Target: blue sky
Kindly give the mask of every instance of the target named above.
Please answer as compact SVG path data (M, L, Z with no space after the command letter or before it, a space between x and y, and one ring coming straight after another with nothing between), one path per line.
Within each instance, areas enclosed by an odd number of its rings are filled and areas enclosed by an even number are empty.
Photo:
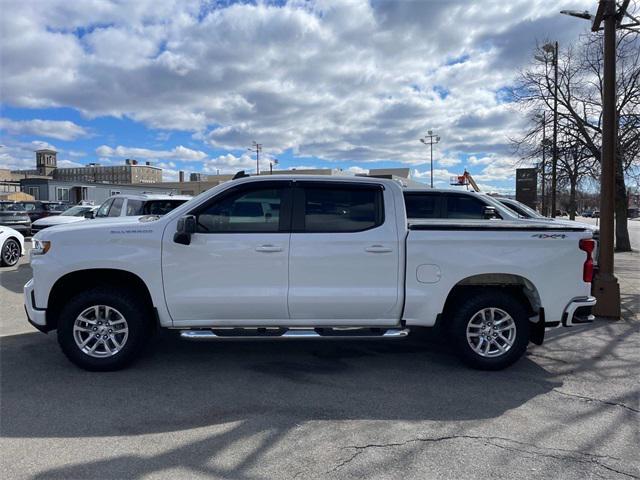
M164 167L166 180L175 179L178 171L213 173L255 169L255 162L247 150L253 139L264 145L262 169L268 168L268 160L277 158L281 167L340 168L353 174L370 168L411 167L414 179L429 182L428 150L417 140L431 128L443 137L435 149L435 184L445 187L450 177L468 169L485 190L513 191L516 159L508 140L523 130L526 118L511 103L508 90L530 58L537 41L553 38L565 45L585 31L586 25L558 14L560 8L587 9L593 1L558 1L551 11L545 1L484 2L298 1L282 2L140 1L90 0L78 2L6 1L2 20L2 75L0 168L32 168L35 149L45 146L58 150L61 165L78 165L93 162L117 164L130 157Z

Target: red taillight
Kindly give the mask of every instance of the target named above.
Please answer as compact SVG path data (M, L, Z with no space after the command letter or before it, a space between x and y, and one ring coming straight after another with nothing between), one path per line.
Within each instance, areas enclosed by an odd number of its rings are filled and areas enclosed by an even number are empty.
M595 248L595 241L592 239L581 239L579 242L579 248L587 253L587 258L584 264L583 269L583 281L587 283L592 282L593 278L593 274L594 268L592 254Z

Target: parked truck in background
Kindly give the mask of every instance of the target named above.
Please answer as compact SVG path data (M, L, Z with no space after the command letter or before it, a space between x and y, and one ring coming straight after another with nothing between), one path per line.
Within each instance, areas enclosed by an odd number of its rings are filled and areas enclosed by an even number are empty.
M590 296L593 242L590 231L582 228L512 218L495 222L473 219L407 220L403 190L395 181L372 178L293 176L241 178L219 185L162 216L118 217L43 230L34 237L32 260L33 277L23 288L29 322L43 332L55 329L62 350L72 362L87 370L114 370L126 366L137 357L155 327L176 329L184 339L205 340L252 337L272 339L371 338L389 339L407 336L411 328L442 326L460 357L472 368L501 369L523 356L529 342L543 343L545 328L587 321L596 299Z

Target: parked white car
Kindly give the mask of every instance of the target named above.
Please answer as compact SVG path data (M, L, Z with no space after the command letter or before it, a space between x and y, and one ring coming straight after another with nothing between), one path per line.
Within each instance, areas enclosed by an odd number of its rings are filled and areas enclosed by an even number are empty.
M35 233L45 228L53 226L73 223L85 221L87 213L96 212L98 208L97 206L85 205L76 205L66 210L59 215L46 217L34 221L31 228L33 233Z
M593 269L591 231L581 228L512 218L500 220L465 219L407 220L403 190L395 181L375 178L280 176L240 178L215 187L163 216L121 217L45 230L35 235L32 259L33 278L24 286L24 298L29 321L42 332L56 329L60 347L72 362L88 370L114 370L126 366L137 357L156 326L179 330L183 339L214 340L251 337L272 339L355 338L402 338L414 327L444 326L459 356L473 368L502 369L522 357L530 341L541 345L546 328L591 321L590 309L597 302L590 294Z
M24 236L18 231L6 226L0 225L0 266L5 267L15 266L18 262L20 257L24 255L25 250L24 245Z
M191 199L191 196L183 195L153 194L118 194L109 198L102 203L95 213L95 218L150 215L163 215Z

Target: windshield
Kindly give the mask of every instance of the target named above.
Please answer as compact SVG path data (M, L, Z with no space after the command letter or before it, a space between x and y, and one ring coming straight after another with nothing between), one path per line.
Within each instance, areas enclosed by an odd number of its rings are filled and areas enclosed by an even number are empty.
M482 195L482 198L488 203L495 207L504 219L505 215L509 217L519 218L522 216L512 209L500 202L495 199L495 198L488 195Z
M20 204L12 203L4 203L0 204L0 211L17 212L24 211L24 209Z
M56 203L43 203L43 209L46 210L54 212L61 212L66 210L68 205Z
M61 216L83 216L85 212L89 211L94 207L86 206L75 206L65 210L62 214L61 212Z
M534 210L526 205L520 202L514 201L505 202L501 200L499 201L511 209L515 211L522 216L528 218L545 218Z

